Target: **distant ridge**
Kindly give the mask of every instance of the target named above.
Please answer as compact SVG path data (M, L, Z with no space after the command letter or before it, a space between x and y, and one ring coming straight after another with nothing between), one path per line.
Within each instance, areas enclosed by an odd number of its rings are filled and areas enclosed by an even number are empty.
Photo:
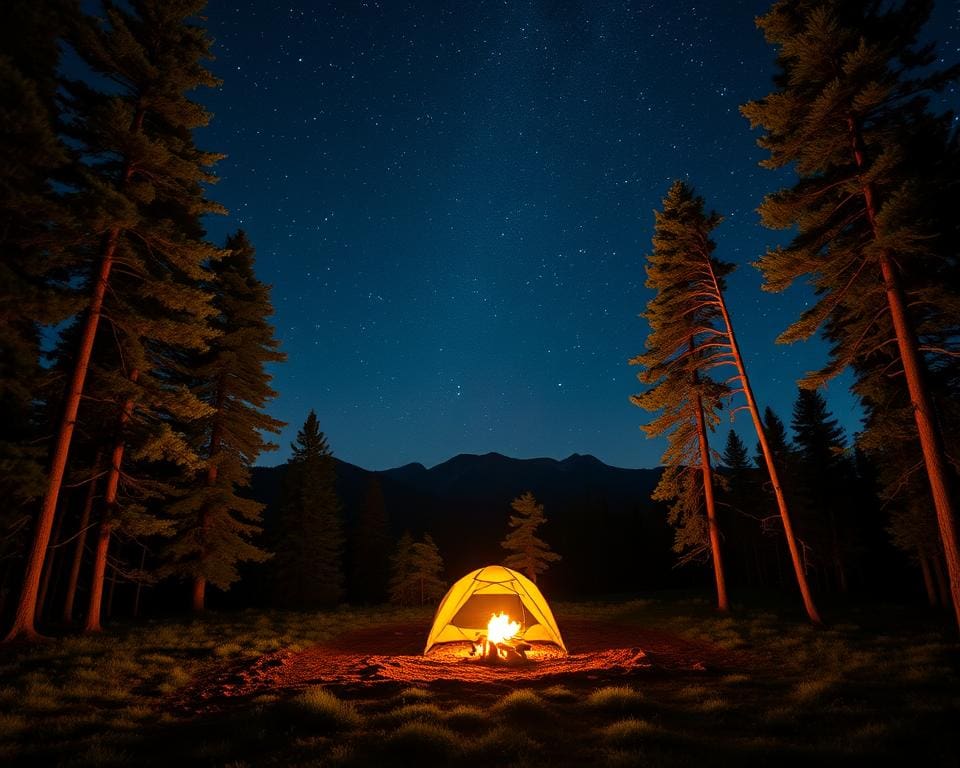
M592 455L574 453L564 459L542 458L516 459L494 452L483 454L459 454L430 468L416 462L377 472L337 460L338 491L344 504L348 527L353 525L366 488L375 475L380 481L393 536L409 531L416 536L428 531L436 539L452 577L503 558L499 543L506 533L511 500L530 490L545 507L547 522L541 532L552 548L564 557L543 577L559 592L573 595L589 592L649 588L672 571L672 531L667 527L664 507L649 500L662 469L627 469L608 466ZM278 499L283 466L253 469L253 496L269 507Z

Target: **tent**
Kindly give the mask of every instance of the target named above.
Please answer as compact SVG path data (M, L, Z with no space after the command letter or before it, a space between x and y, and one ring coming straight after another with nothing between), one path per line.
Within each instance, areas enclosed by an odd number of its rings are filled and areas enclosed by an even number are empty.
M537 586L525 576L504 566L490 565L471 572L452 585L438 607L424 650L425 655L435 644L456 641L474 641L479 633L485 632L491 616L502 611L522 625L518 636L525 641L544 641L552 643L567 652L550 608Z

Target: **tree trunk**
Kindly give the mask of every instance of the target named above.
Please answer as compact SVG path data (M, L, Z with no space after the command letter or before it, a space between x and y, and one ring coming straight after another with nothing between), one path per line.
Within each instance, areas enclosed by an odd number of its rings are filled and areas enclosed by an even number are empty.
M134 407L134 398L128 398L124 403L119 420L118 432L111 457L111 463L106 483L103 516L99 527L87 616L84 628L85 632L102 632L100 620L102 596L109 544L112 528L112 516L116 503L123 455L125 447L123 428L130 420ZM139 370L133 368L129 377L134 384L139 379Z
M112 528L108 518L109 511L104 509L104 516L98 527L97 540L94 553L93 573L91 579L90 591L87 614L84 627L85 633L102 632L102 627L100 621L101 605L108 552Z
M784 534L792 562L796 579L808 617L813 624L820 625L822 621L816 608L806 576L794 533L786 499L780 481L779 476L761 419L759 410L748 378L723 295L711 265L710 270L718 303L727 332L731 354L738 372L743 391L761 449L774 492L784 530Z
M45 564L43 569L41 581L38 593L35 621L40 623L46 605L48 592L56 559L57 550L56 545L60 538L64 518L67 512L61 504L60 514L56 518L55 524L52 533Z
M117 579L117 569L115 565L111 565L110 568L109 586L107 592L107 598L104 613L107 619L111 618L112 612L113 601Z
M5 641L21 638L32 640L40 639L34 623L42 567L50 536L60 492L81 397L119 236L120 230L115 226L108 235L83 327L76 360L67 391L63 412L54 446L47 484L30 549L27 555L27 564L13 625L6 636Z
M701 397L698 392L696 396L695 409L696 423L701 464L701 470L704 488L705 502L718 605L719 611L729 611L729 606L720 547L720 539L716 515L712 467L710 459L708 441ZM696 389L698 385L698 375L694 369L693 384ZM695 349L692 336L689 343L691 352Z
M193 580L192 599L192 610L196 613L200 613L204 611L205 607L205 595L206 579L202 576L195 576Z
M64 408L54 445L47 485L37 520L35 532L27 558L26 570L12 627L4 639L5 643L16 639L38 640L41 636L36 632L34 620L41 572L60 492L78 410L116 249L122 229L115 226L110 229L105 241L101 261L93 283L93 288L77 352L76 360L67 390ZM142 103L138 102L129 129L130 134L142 132L146 109ZM134 171L130 161L125 161L118 185L121 190L129 183Z
M936 608L938 604L937 595L935 589L929 562L925 552L921 550L918 553L918 558L922 573L925 588L929 604L931 608Z
M222 412L226 396L226 374L221 374L218 380L215 404L216 409L211 434L209 450L209 462L206 475L206 487L215 487L218 477L218 466L215 460L219 453L223 435ZM205 609L205 591L207 580L206 575L196 574L193 581L192 598L192 609L194 613L202 613ZM200 514L201 546L199 557L198 570L203 571L209 529L211 524L209 510L203 509Z
M951 596L943 566L941 555L937 552L929 557L932 562L938 588L940 603L945 609L949 609Z
M76 592L85 546L98 477L101 470L102 450L98 450L93 464L93 474L90 480L83 506L69 575L62 616L64 624L68 625L72 623Z
M916 335L911 326L906 299L891 253L885 247L878 250L879 265L909 394L935 509L948 572L951 601L958 628L960 628L960 543L957 536L955 511L950 491L944 442L925 380L925 372ZM854 157L858 170L862 169L864 160L863 143L859 125L854 117L850 115L848 122ZM876 218L876 208L872 183L863 182L862 189L868 218L875 241L880 239Z

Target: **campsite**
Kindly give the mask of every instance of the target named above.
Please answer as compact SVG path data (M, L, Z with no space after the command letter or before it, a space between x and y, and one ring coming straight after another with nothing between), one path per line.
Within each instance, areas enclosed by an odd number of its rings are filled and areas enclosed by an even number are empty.
M960 766L960 23L957 0L315 0L1 0L0 5L0 766L12 768L432 768Z
M557 666L548 674L447 662L444 674L421 655L433 610L382 608L313 614L247 611L183 623L157 622L113 628L110 637L78 637L6 655L4 671L2 737L4 765L424 766L481 762L493 766L658 765L843 765L876 763L892 753L908 755L919 765L950 765L958 750L955 646L915 615L881 606L824 630L761 610L738 610L733 617L719 617L703 598L677 596L609 605L564 603L552 606L569 652L567 670Z

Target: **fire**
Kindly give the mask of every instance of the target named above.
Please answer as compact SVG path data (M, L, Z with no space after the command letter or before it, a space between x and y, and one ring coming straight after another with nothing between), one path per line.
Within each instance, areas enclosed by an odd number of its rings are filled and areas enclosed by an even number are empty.
M506 613L502 612L501 613L492 615L487 628L487 636L488 642L494 644L503 642L512 638L520 631L520 624L515 621L511 621L509 617Z

